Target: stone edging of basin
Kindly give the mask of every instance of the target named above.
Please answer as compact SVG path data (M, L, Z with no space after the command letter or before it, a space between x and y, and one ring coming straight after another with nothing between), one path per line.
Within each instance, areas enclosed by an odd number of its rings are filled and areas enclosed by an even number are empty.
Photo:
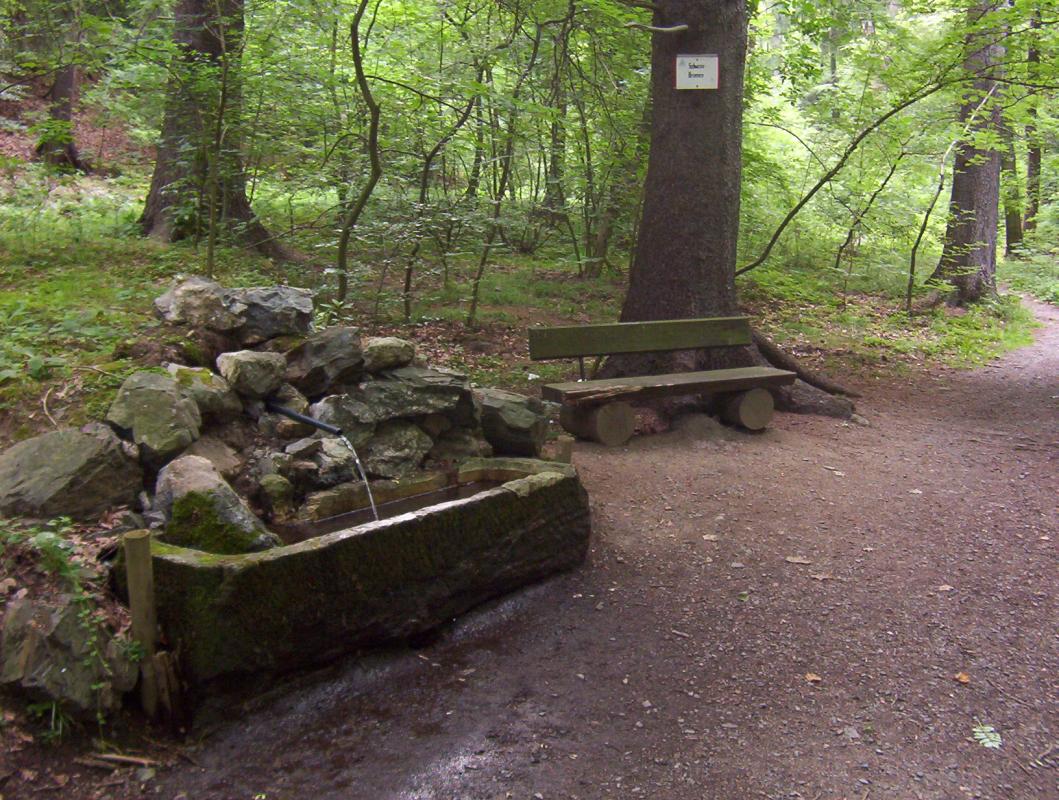
M572 465L528 459L470 459L459 470L459 482L504 481L498 487L386 519L257 553L221 556L153 541L152 548L158 616L163 631L178 653L184 678L195 688L237 674L283 671L320 663L340 654L390 640L398 640L436 627L482 602L581 563L588 552L590 515L587 495Z

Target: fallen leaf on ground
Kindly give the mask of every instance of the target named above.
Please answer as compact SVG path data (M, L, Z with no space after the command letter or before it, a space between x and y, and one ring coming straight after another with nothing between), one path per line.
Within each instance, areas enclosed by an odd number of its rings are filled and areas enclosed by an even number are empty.
M804 675L806 681L810 683L815 684L822 682L822 677L812 672L809 672Z
M703 539L707 541L719 541L719 536L712 534L707 534L702 536Z
M810 575L811 578L818 581L833 580L834 576L830 574L824 573L815 573Z
M953 586L946 584L944 584L938 587L937 591L942 592L950 592L954 590Z
M787 563L799 565L807 565L812 563L811 560L801 556L788 556L784 559Z
M965 672L958 672L953 676L954 680L962 684L969 684L971 679L969 675Z

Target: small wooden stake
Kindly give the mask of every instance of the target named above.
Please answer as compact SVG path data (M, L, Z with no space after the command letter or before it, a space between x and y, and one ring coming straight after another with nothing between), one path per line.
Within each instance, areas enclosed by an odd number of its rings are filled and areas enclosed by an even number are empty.
M774 409L774 400L771 393L767 390L762 388L756 388L726 398L723 404L722 413L724 420L730 424L739 425L749 430L755 431L764 429L772 418Z
M128 532L123 538L131 619L131 630L133 638L143 648L143 657L140 663L141 681L141 700L144 710L151 719L155 718L158 711L158 683L155 667L155 649L157 638L157 622L151 549L151 534L144 530Z

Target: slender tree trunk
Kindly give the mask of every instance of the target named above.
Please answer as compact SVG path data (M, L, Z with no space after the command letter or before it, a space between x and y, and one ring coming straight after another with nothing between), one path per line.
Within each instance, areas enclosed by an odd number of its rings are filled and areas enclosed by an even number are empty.
M178 0L175 11L174 39L180 51L173 61L161 134L151 184L140 223L145 234L169 242L208 234L211 213L217 218L214 224L228 229L241 242L273 258L292 258L292 252L274 240L252 212L246 193L246 179L235 121L239 116L241 97L238 76L244 25L243 0ZM218 121L230 132L217 137ZM222 72L225 98L223 112L221 106ZM224 198L221 210L216 207L219 198ZM228 120L216 119L222 113Z
M1004 143L1004 148L1001 154L1001 170L1003 182L1003 201L1005 224L1005 255L1010 257L1018 251L1023 242L1023 200L1016 163L1016 156L1013 133L1009 125L1002 121L1002 136Z
M363 101L369 113L369 126L367 148L370 161L370 172L367 180L355 200L344 205L336 258L336 267L338 274L338 282L336 298L339 303L345 303L348 293L348 248L352 232L359 220L383 172L379 139L381 108L374 96L364 69L362 48L360 36L360 24L370 0L360 0L350 26L350 41L355 70L356 81ZM385 267L380 278L380 289L385 276ZM377 315L378 302L375 309Z
M963 306L995 292L996 248L1000 179L1000 154L995 148L981 149L975 146L974 133L984 131L999 133L1001 108L996 99L997 82L988 74L1000 60L1004 50L992 42L993 37L979 32L968 35L965 67L968 72L984 74L973 82L971 91L966 94L960 112L961 122L970 119L985 97L992 96L970 126L970 134L957 145L946 235L941 258L931 280L951 282L956 290L952 302ZM971 23L976 25L982 17L995 9L994 2L978 2L967 12Z
M52 125L36 145L36 154L42 161L55 166L87 172L90 166L80 156L74 137L73 124L75 107L79 96L80 70L76 64L69 64L60 69L56 74L55 81L48 95L50 120Z
M740 200L743 80L747 37L747 5L739 0L692 1L668 0L655 12L654 23L658 27L688 24L688 30L680 33L654 33L652 39L652 109L651 138L641 222L621 321L633 321L733 315L738 313L734 276ZM741 350L716 350L614 357L608 361L604 374L646 373L749 363L751 355ZM719 54L719 88L715 90L675 90L675 67L678 54Z
M1040 206L1041 182L1042 145L1038 125L1038 111L1039 97L1037 89L1031 89L1027 113L1028 120L1025 126L1025 134L1027 145L1027 157L1026 200L1024 231L1036 230L1037 216ZM1035 81L1040 74L1040 53L1037 38L1041 23L1040 11L1036 11L1031 21L1031 43L1027 54L1028 70L1031 81Z

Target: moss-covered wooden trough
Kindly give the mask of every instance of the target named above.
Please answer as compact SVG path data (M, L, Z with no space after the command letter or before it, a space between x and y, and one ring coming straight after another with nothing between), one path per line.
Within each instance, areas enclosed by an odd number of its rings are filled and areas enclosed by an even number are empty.
M588 547L590 519L587 495L572 466L528 459L482 459L467 463L457 476L460 483L501 482L477 494L259 553L222 556L155 542L152 546L159 622L171 644L177 648L185 677L196 687L240 672L279 671L320 662L338 654L378 642L403 638L436 627L481 602L583 562Z

